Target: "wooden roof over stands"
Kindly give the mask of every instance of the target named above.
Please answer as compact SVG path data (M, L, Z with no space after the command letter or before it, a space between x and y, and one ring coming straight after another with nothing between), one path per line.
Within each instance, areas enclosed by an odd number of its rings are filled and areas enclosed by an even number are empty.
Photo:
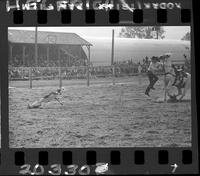
M38 39L37 43L40 44L53 44L72 45L77 45L86 46L90 46L93 45L78 35L74 33L55 32L38 31ZM21 30L8 30L8 38L9 42L14 43L21 43L34 44L35 42L35 31Z

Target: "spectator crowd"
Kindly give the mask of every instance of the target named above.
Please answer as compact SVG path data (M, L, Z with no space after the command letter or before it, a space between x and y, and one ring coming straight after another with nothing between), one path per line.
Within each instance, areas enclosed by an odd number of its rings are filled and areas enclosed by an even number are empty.
M14 62L9 62L9 68L8 70L9 74L9 78L12 80L24 80L29 79L30 74L32 75L32 79L58 79L59 75L59 64L57 60L55 61L51 60L47 62L47 60L46 60L41 57L39 59L38 66L34 65L35 64L27 63L32 65L32 67L28 67L27 65L24 66L20 60L20 59L16 57L12 61ZM116 77L129 76L131 76L138 75L138 71L142 74L146 73L151 60L151 58L146 57L140 62L134 62L133 58L125 61L120 61L114 62L114 66L115 70L114 72ZM82 79L86 78L87 73L87 69L86 62L84 61L76 60L72 60L69 65L66 60L62 60L61 63L61 73L63 79ZM111 66L95 66L94 67L92 63L90 63L89 72L90 70L90 75L97 78L100 77L108 77L113 75L113 67ZM185 64L184 69L189 72L191 68L190 61L187 57L188 56L184 55L185 60Z

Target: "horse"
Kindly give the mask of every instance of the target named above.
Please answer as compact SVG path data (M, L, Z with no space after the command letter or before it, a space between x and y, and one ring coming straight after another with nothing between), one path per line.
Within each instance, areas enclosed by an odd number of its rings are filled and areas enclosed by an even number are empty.
M177 97L180 96L179 99L180 100L182 100L185 96L187 92L191 87L191 74L187 72L186 72L182 69L178 69L178 70L174 67L175 72L176 76L174 81L173 86L177 87L178 91Z
M187 92L190 88L191 84L191 74L187 72L186 72L182 69L176 69L176 67L172 65L171 58L170 60L171 53L168 53L163 55L159 58L162 63L165 74L164 85L165 83L165 91L166 95L171 99L169 100L177 100L181 101L185 96ZM178 91L177 95L176 93L172 93L173 91L171 90L176 90Z

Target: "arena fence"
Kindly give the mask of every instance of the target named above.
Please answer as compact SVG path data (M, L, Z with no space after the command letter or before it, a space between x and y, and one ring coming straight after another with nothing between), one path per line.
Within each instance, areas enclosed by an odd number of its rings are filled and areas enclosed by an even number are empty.
M135 63L135 65L124 65L102 66L83 66L61 67L12 67L10 66L8 70L9 74L9 80L11 81L24 80L30 81L30 88L32 88L32 81L35 80L59 80L59 86L62 87L62 80L81 79L87 79L87 83L88 85L90 79L107 78L109 77L113 79L113 85L115 82L115 78L117 77L132 76L136 76L139 74L145 74L147 70L147 67L143 66L142 71L142 73L138 73L138 67ZM162 72L161 72L157 74L162 74ZM179 65L183 65L185 64L181 64Z
M30 87L32 87L32 81L35 80L59 80L60 84L61 87L62 85L62 80L81 79L94 79L112 77L113 79L116 77L130 76L134 76L138 74L138 71L136 66L128 66L130 67L124 66L90 66L89 68L86 66L76 66L78 67L72 66L74 67L9 67L8 71L9 73L9 80L11 81L24 80L30 81Z

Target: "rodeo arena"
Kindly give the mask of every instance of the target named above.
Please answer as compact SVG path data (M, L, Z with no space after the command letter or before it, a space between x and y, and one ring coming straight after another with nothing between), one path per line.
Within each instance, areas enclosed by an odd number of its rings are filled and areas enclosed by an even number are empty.
M9 63L9 127L10 147L40 148L44 147L54 148L73 147L191 147L191 86L190 41L122 38L115 37L115 29L110 29L110 37L105 38L91 37L86 38L75 33L53 32L40 31L36 26L35 31L8 29Z

